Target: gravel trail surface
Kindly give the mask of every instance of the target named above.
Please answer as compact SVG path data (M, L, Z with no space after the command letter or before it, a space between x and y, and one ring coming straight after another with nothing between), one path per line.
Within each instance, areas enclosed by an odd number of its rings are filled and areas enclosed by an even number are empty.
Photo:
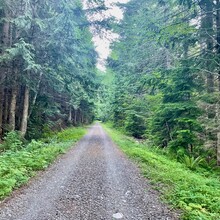
M138 168L131 162L127 158L113 143L98 123L91 127L87 135L72 149L66 154L61 157L44 172L40 174L29 183L28 186L24 187L13 196L0 204L0 220L111 220L116 219L139 220L157 220L161 219L165 220L174 219L178 219L177 215L173 213L163 204L159 200L158 193L151 189L147 181L140 176Z

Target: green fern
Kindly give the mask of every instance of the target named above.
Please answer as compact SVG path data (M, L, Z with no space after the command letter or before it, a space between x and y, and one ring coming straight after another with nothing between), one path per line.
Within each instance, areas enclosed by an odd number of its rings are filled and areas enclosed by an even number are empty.
M189 169L193 170L197 168L204 160L204 159L200 157L201 156L195 158L194 156L183 155L185 156L179 160L186 165Z

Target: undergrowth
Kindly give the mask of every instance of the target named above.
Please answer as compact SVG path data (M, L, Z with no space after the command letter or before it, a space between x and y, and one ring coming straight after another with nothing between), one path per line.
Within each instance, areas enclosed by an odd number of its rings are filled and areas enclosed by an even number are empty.
M84 135L86 130L80 127L78 128L70 128L57 133L50 137L50 139L45 139L42 141L38 141L32 140L28 145L22 145L22 143L15 133L11 134L6 137L6 142L1 146L5 151L0 154L0 199L4 198L8 195L16 188L26 183L29 179L31 177L35 175L36 171L44 169L52 162L53 162L58 155L65 152L77 141Z
M137 161L143 171L144 176L148 178L156 189L162 193L163 198L175 208L182 210L182 214L181 218L187 220L220 220L220 178L216 175L208 175L198 171L194 171L186 164L180 163L160 153L153 149L147 148L147 146L111 128L105 125L105 128L116 144L130 157Z

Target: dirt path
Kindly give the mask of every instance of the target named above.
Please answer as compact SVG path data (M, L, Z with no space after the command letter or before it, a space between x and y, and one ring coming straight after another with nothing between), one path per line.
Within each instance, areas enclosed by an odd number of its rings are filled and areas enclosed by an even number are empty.
M14 196L0 206L0 220L97 220L110 220L114 219L141 220L178 219L168 210L166 206L159 202L158 195L150 187L145 180L140 177L138 169L118 150L103 130L101 126L97 124L92 127L84 138L71 150L48 169L40 175L26 187L21 190Z

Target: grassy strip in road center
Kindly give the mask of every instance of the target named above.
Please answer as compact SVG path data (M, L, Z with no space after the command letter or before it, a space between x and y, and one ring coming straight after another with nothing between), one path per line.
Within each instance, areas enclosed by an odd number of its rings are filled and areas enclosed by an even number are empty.
M20 150L8 150L0 154L0 199L2 199L9 195L13 190L26 183L29 179L31 177L35 175L36 171L44 169L55 160L55 159L59 154L64 153L77 141L86 133L86 129L81 127L75 128L69 128L55 134L45 141L46 142L32 140L27 146L23 146Z
M123 152L133 159L138 162L143 171L144 176L149 179L154 186L156 188L160 191L165 199L175 208L177 208L183 211L181 219L196 220L220 220L220 179L216 176L205 176L201 173L195 172L187 168L185 165L170 159L165 155L163 155L154 150L149 148L144 144L140 143L107 125L103 126L114 142L123 150Z

